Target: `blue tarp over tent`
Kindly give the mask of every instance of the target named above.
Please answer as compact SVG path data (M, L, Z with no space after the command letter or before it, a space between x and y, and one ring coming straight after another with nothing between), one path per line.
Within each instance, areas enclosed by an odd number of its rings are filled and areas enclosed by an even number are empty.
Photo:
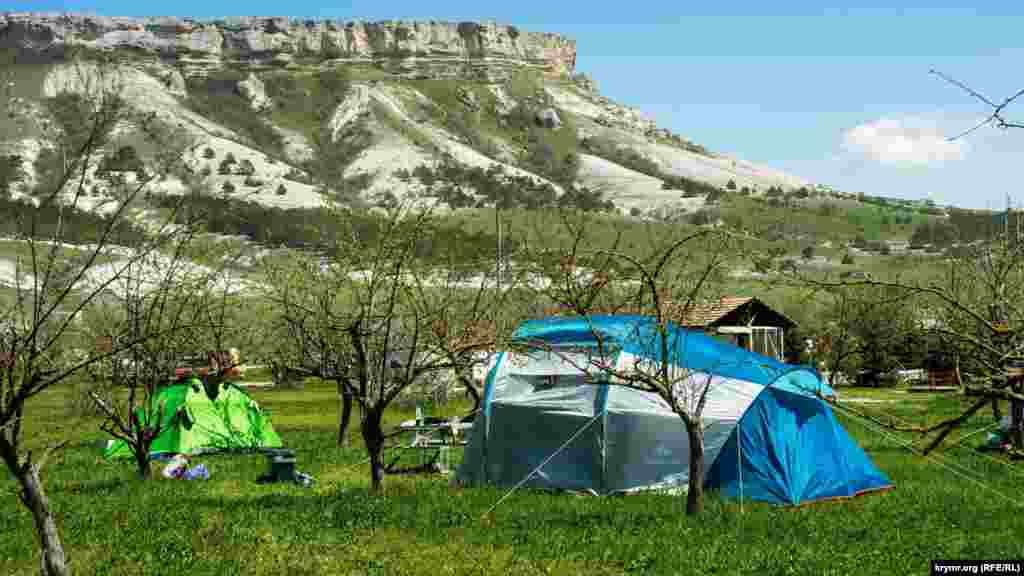
M476 419L457 479L464 484L514 485L547 460L527 484L535 487L581 490L602 494L687 485L689 440L680 418L655 394L610 384L614 377L583 378L582 368L589 360L571 361L571 354L583 354L592 359L596 353L614 363L616 373L638 367L643 362L660 362L665 350L671 366L680 368L685 386L708 386L705 421L706 488L719 489L726 495L789 505L882 489L892 485L841 427L823 398L834 394L811 369L788 365L697 332L671 326L663 333L651 318L636 316L596 316L588 318L554 318L524 322L513 334L514 350L501 354L486 379L483 409Z

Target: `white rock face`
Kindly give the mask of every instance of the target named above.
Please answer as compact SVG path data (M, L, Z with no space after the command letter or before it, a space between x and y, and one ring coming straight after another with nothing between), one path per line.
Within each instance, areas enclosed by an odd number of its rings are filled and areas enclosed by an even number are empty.
M535 66L552 74L563 75L574 71L576 55L575 41L555 34L521 31L513 26L492 23L414 22L394 21L372 22L349 22L252 17L232 17L212 22L170 17L132 18L61 14L0 13L0 48L17 47L40 49L53 44L83 44L98 48L131 47L182 59L193 58L204 60L287 60L306 55L322 58L366 59L400 57L458 64L474 59L493 67L507 63Z
M328 124L332 136L332 141L337 140L342 131L370 113L370 87L365 84L352 84L345 98L335 110Z
M478 87L460 86L458 110L496 116L499 128L518 104L497 71L541 70L548 73L526 105L554 130L576 125L579 137L602 137L638 152L658 165L663 173L724 186L728 181L762 190L777 184L790 189L808 182L782 172L716 154L702 154L634 108L619 105L597 94L586 79L569 79L575 64L575 43L555 35L521 32L512 27L493 24L304 22L277 18L230 18L210 23L176 18L140 19L4 14L0 16L0 48L13 45L39 49L47 43L81 44L108 49L140 49L161 54L161 58L102 70L91 64L54 66L44 83L44 96L67 90L77 92L116 91L134 107L188 133L199 147L190 161L195 169L211 168L210 185L216 190L229 181L239 196L273 206L321 206L325 202L311 185L295 181L295 167L312 157L312 150L303 133L275 125L284 145L284 158L271 159L281 151L255 150L241 143L246 138L188 109L182 99L187 96L186 76L240 64L259 70L292 60L306 73L318 60L323 67L385 61L391 77L432 78L469 73ZM507 174L527 177L562 191L561 187L517 166L516 140L499 131L486 135L494 140L493 158L481 153L441 126L431 108L437 105L410 84L390 81L356 82L331 117L330 129L335 142L354 124L370 126L373 144L346 168L346 176L372 175L367 196L390 194L400 198L423 190L415 178L399 180L394 173L436 163L441 155L463 165L487 169L499 165ZM582 153L578 184L601 189L624 210L693 210L703 205L700 198L682 198L678 191L662 190L661 181L597 157ZM260 78L251 72L236 87L256 114L273 105ZM256 172L247 186L244 176L216 174L220 160L228 153L252 162ZM171 193L181 193L184 185L169 180L153 187ZM216 152L212 162L197 155L207 146Z
M498 84L492 84L488 86L489 90L493 93L496 99L497 105L496 113L502 116L507 116L517 105L516 101L510 96L502 85Z
M185 79L178 70L171 70L164 76L164 81L170 94L183 97L187 96L187 87Z
M704 206L704 198L682 198L679 190L663 190L661 180L639 173L604 159L586 154L580 154L579 180L586 188L604 191L607 199L611 200L624 211L628 212L635 208L645 213L661 209L667 209L683 212L692 212Z
M264 83L251 72L244 80L238 82L237 87L242 97L248 100L253 111L260 112L269 109L272 104L271 99L266 95Z

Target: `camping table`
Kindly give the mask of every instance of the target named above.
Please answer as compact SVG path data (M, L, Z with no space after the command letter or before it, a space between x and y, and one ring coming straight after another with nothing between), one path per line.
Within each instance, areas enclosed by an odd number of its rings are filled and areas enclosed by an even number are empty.
M410 433L414 436L408 444L400 444L398 448L419 450L421 455L425 453L431 454L433 460L440 459L440 467L442 472L448 472L448 452L451 447L467 445L467 433L472 427L472 422L461 422L419 423L415 420L410 420L400 424L396 432ZM419 462L423 464L422 457Z

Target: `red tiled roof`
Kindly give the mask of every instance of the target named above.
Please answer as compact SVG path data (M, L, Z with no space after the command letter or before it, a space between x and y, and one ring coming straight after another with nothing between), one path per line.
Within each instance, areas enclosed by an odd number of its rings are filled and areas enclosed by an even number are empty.
M740 307L752 301L754 297L726 297L715 301L694 304L684 315L682 310L683 304L668 303L667 310L669 318L680 325L688 327L704 327L720 319Z

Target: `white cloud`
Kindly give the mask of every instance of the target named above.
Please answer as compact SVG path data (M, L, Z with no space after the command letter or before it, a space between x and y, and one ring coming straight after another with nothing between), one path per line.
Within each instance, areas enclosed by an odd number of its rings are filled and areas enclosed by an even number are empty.
M932 166L963 159L967 146L963 140L948 141L938 121L920 116L905 116L884 118L861 124L843 133L842 147L845 151L883 165L896 166Z

